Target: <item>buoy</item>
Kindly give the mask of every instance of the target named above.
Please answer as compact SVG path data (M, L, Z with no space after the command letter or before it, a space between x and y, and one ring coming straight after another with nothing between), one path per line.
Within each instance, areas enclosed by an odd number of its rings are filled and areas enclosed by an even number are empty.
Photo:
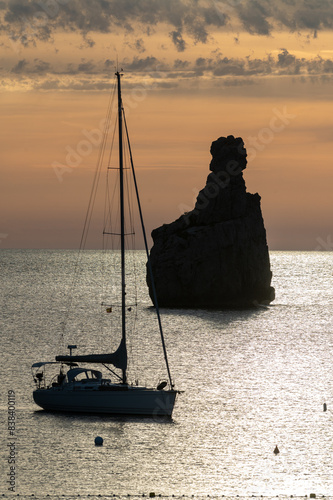
M310 498L316 498L316 494L315 493L311 493L310 496Z
M154 492L150 492L149 495L150 498L154 498L155 497L155 493Z
M103 438L99 436L98 435L95 439L95 445L98 446L102 446L103 444Z
M325 402L323 405L323 411L326 412L327 410L327 405Z
M274 450L274 454L276 455L279 454L279 450L277 444Z

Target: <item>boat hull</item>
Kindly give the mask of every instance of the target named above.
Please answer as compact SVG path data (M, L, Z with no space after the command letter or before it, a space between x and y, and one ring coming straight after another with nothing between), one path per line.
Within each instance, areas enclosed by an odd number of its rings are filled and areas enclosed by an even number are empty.
M125 390L107 391L92 390L78 391L64 390L57 388L38 389L33 392L33 397L36 404L45 410L52 411L83 413L98 413L120 415L137 415L158 417L163 416L171 417L177 393L178 392L173 390L165 391L160 391L153 389L142 389L135 387L130 387Z

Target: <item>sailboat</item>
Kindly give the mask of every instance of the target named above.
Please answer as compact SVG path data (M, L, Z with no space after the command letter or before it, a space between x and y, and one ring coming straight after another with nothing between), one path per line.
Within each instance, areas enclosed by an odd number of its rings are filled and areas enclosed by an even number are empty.
M69 354L56 356L55 361L33 363L32 370L36 387L33 393L33 398L36 404L45 410L81 413L99 413L117 415L165 416L171 417L178 392L175 388L171 376L154 284L154 301L167 372L169 380L164 380L155 387L148 387L129 383L127 373L128 356L127 351L127 340L126 315L129 308L126 302L125 241L124 177L123 142L123 135L125 129L128 142L131 168L145 247L148 260L148 269L150 273L152 283L154 283L149 257L148 247L129 140L125 115L122 102L121 83L121 74L118 70L116 74L117 90L117 104L119 147L119 202L120 236L121 324L121 340L118 348L113 353L104 353L76 355L72 352L78 347L74 344L68 345ZM45 373L47 365L58 365L58 375L47 385ZM116 379L104 378L101 370L87 367L86 364L99 364L109 369ZM120 370L120 375L114 370ZM112 365L112 369L107 365Z

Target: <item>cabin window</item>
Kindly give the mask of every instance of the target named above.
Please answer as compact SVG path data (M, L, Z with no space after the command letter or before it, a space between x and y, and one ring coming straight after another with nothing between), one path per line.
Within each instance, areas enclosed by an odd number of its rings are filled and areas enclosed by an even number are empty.
M88 376L87 378L87 373L85 372L81 372L83 373L80 373L75 376L75 380L78 381L87 380Z

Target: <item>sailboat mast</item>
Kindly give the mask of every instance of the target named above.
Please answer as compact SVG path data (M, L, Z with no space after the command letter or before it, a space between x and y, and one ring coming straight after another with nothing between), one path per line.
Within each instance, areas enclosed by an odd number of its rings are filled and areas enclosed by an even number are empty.
M140 219L144 241L147 258L148 271L150 276L153 294L153 300L155 307L157 315L163 350L167 370L171 389L173 389L174 385L172 381L167 354L164 337L160 315L156 291L149 252L147 239L143 216L136 177L133 160L131 147L129 137L126 119L125 115L125 111L123 109L123 114L124 124L127 140L128 147L133 178L137 201L139 211Z
M124 183L123 160L123 139L122 134L123 130L122 119L122 109L121 86L121 81L120 79L121 75L118 71L116 72L118 87L118 118L119 140L119 161L120 183L120 223L121 245L121 300L122 308L121 306L122 314L122 340L126 347L126 303L125 299L126 295L125 272L125 235L124 212ZM122 381L125 385L127 382L126 369L122 369Z

